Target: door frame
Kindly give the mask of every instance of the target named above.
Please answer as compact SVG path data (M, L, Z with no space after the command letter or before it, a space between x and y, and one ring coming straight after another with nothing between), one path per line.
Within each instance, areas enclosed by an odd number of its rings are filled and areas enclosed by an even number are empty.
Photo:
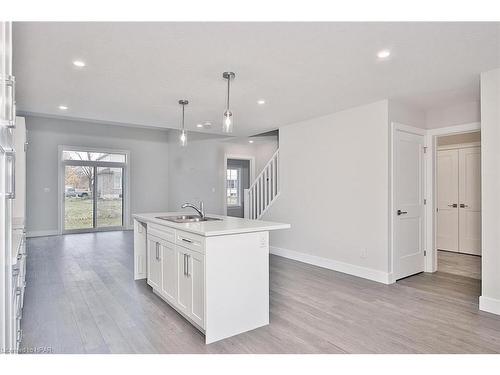
M430 157L426 159L426 194L427 198L426 215L426 228L425 247L427 250L427 255L425 259L425 272L437 272L437 248L436 244L437 226L436 212L437 204L437 152L438 148L437 143L437 138L441 136L461 134L476 132L481 130L481 126L480 122L474 122L459 125L427 130L426 141L428 148L428 153Z
M396 199L395 188L396 165L395 160L396 138L395 136L397 131L401 131L412 134L424 136L424 151L427 145L427 130L395 122L391 122L390 133L390 155L389 159L390 169L389 218L389 269L388 284L396 282L395 275L395 251L394 247L395 241L395 221L394 212L396 204L395 199ZM427 195L427 159L424 152L423 168L424 186L424 190L423 194L425 199ZM427 220L426 209L423 216L424 223L423 228L424 252L426 247ZM424 255L424 271L427 272L426 265L426 260Z
M106 231L127 230L132 228L134 224L130 224L130 180L129 176L130 156L130 152L127 150L112 149L108 148L88 147L64 145L59 145L58 148L58 234L85 233ZM123 188L122 194L123 208L122 207L123 222L121 227L109 227L78 230L64 231L64 196L65 192L64 185L65 167L69 163L65 163L62 159L63 150L99 152L125 154L125 163L106 162L92 163L98 167L107 166L112 167L123 168L122 184ZM73 165L89 165L84 161L74 161ZM94 184L96 181L96 176L94 176Z
M223 214L227 216L227 207L226 190L227 168L227 159L244 160L248 160L250 164L250 178L249 185L251 186L254 181L255 177L255 157L250 155L235 154L231 154L225 153L224 155L223 176L223 180L222 185L223 189ZM242 196L242 203L244 199Z

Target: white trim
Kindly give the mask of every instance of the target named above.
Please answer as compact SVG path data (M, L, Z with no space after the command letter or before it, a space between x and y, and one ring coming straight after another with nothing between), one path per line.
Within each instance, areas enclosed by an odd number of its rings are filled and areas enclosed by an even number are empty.
M60 235L59 231L57 230L43 230L41 231L28 231L26 235L28 238L39 237L51 236Z
M394 282L391 274L381 271L335 260L316 256L292 250L271 246L270 247L270 252L271 254L298 261L309 264L359 277L381 283L386 284L390 284Z
M425 246L427 250L427 256L425 260L425 272L436 272L437 268L436 231L436 222L435 218L436 208L436 204L435 200L436 194L436 188L435 183L436 179L437 145L437 137L439 136L474 132L481 130L481 124L477 122L427 130L426 143L428 147L428 157L426 161L426 194L427 198L426 215L426 233Z
M227 215L227 200L226 193L227 195L226 189L227 167L227 159L244 160L248 160L250 163L250 167L249 186L251 186L254 180L255 176L255 157L250 155L232 154L224 153L223 177L223 186L222 190L223 194L223 211L224 215ZM243 196L242 201L243 203Z
M484 311L495 314L500 315L500 301L499 299L489 298L491 297L480 296L479 299L479 310Z
M389 146L390 150L389 163L389 175L390 177L389 196L389 268L391 277L390 281L395 283L394 276L396 273L394 267L395 262L394 258L395 226L394 214L395 210L395 168L396 166L394 161L395 149L395 131L401 131L412 134L424 136L424 151L427 144L427 131L424 129L414 127L395 122L391 122ZM427 186L426 182L427 176L427 161L429 159L424 152L423 157L424 172L423 170L424 199L427 199ZM426 220L427 216L425 212L423 216L424 224L424 231L423 235L424 245L424 252L426 249L426 243L427 229ZM426 258L424 258L424 272L425 270L427 273Z
M79 151L102 152L109 153L124 154L126 158L125 163L102 162L103 165L110 166L114 165L117 167L123 168L123 175L122 177L124 185L123 200L124 205L123 210L123 227L119 228L114 228L111 230L119 230L133 228L133 222L130 211L130 151L119 149L80 146L62 145L58 145L58 234L63 234L64 230L64 213L63 196L64 192L63 188L64 170L64 166L68 164L68 161L63 161L62 156L63 150Z
M468 143L464 143L445 145L437 146L437 149L438 151L445 150L462 149L467 148L480 147L482 143L478 142L470 142Z

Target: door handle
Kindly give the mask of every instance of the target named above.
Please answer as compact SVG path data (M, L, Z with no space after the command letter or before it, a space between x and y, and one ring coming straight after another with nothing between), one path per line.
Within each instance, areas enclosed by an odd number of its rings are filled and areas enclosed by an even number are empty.
M461 203L463 204L460 204L460 208L468 208L469 206L465 204Z
M449 207L457 208L459 206L455 203L451 204L448 204L448 208Z
M397 215L399 216L403 214L407 214L408 212L407 211L403 211L398 209L397 211Z

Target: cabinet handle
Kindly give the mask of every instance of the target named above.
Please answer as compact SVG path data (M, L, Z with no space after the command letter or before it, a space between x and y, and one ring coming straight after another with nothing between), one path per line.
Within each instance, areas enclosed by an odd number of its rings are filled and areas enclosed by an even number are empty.
M461 203L463 204L460 204L460 208L468 208L469 206L465 204Z
M409 213L407 211L403 211L398 209L397 212L397 214L398 216Z
M15 77L12 75L8 75L6 76L0 76L0 86L6 87L7 95L11 94L9 99L7 96L4 104L5 106L6 119L0 119L0 125L9 128L14 129L16 126L16 113L15 90L16 86Z
M18 329L17 331L17 335L16 339L17 343L21 343L23 336L23 331L22 329Z
M183 272L185 276L186 274L186 254L183 254L184 260L183 258L184 262L183 267Z
M455 203L451 204L448 204L448 207L456 208L459 206Z
M5 152L6 156L10 161L11 167L10 191L6 192L5 195L6 199L15 199L15 189L16 191L15 185L16 173L15 164L16 157L15 150L9 150Z
M187 266L186 275L188 277L190 276L189 267L189 259L190 255L186 254L186 262Z
M191 243L194 242L190 240L185 238L181 238L181 240L185 242Z

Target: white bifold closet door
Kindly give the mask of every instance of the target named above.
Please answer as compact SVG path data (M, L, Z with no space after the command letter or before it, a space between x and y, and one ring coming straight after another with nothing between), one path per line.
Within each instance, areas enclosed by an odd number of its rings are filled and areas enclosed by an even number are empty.
M459 247L459 214L458 210L459 194L458 184L459 178L459 158L458 149L446 150L438 151L437 166L437 237L437 248L442 250L453 251L458 251Z
M459 149L459 250L460 252L478 255L481 255L481 162L480 147Z
M481 168L480 147L467 147L458 149L442 150L438 151L437 175L437 245L438 249L478 255L481 255Z

